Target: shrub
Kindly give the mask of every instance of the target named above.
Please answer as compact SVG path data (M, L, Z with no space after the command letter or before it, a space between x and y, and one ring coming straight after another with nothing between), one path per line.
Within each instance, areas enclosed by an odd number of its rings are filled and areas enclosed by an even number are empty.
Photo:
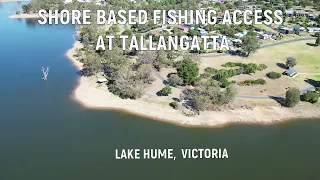
M228 79L222 78L224 79L220 79L219 83L220 81L220 86L221 88L225 88L229 86L229 85L232 83L227 80Z
M201 76L199 77L206 79L212 76L210 75L212 74L204 73L199 75Z
M277 79L281 77L281 73L276 72L272 71L272 72L267 73L267 76L271 79Z
M259 64L260 71L265 70L263 69L267 69L267 65L263 64Z
M172 108L177 109L178 109L178 103L175 101L171 102L169 104Z
M320 87L316 87L315 90L316 92L320 93Z
M285 104L288 107L293 107L297 105L300 101L300 90L297 88L289 88L286 93Z
M261 79L253 80L247 80L237 83L241 86L245 86L260 85L265 85L266 83L266 81L265 80L260 78Z
M159 91L158 92L157 94L160 96L167 96L172 93L172 88L170 86L166 86Z
M205 73L209 74L213 75L211 74L215 74L219 71L217 69L209 67L206 67L204 70Z
M257 71L261 71L267 68L267 65L263 64L259 64L259 65L252 63L246 64L238 62L230 62L226 63L220 66L225 67L241 67L242 71L242 73L248 74L253 73L255 73Z
M319 96L315 91L307 91L307 92L303 94L301 100L307 102L314 103L318 102Z
M171 74L168 79L168 83L169 81L170 85L175 86L182 85L183 83L183 79L179 77L179 76L175 74Z

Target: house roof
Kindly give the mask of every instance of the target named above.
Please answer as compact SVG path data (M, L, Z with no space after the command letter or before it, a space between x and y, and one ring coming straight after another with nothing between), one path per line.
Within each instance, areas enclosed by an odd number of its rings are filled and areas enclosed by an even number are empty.
M286 72L286 74L291 75L297 72L296 70L292 69L287 69Z

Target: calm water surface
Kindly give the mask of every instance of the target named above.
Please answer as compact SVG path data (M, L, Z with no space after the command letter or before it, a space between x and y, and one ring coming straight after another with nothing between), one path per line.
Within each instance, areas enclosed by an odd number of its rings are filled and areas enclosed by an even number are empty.
M0 3L0 134L0 180L98 180L113 179L117 180L128 179L180 179L259 180L310 180L319 179L320 175L319 167L320 155L320 121L313 120L307 121L299 121L269 126L235 125L217 129L184 128L143 118L110 111L87 110L69 98L71 94L77 78L76 70L64 55L67 50L72 47L74 28L70 26L55 25L47 26L39 26L31 20L10 19L6 17L13 13L10 9L15 5L20 8L20 3ZM176 150L177 160L115 160L114 150L118 148L172 148ZM183 160L179 152L180 148L228 148L229 160ZM51 67L48 84L42 81L40 68L47 65Z

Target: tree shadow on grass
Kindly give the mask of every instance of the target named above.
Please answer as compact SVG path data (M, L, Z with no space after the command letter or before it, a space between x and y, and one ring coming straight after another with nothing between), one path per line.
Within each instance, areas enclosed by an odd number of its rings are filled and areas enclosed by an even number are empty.
M320 87L320 81L318 81L311 79L305 79L304 81L315 87Z
M274 96L268 96L269 98L275 101L281 105L281 106L285 106L285 98L284 97Z
M276 65L281 68L283 69L287 69L287 66L283 63L277 63Z
M306 45L314 47L317 47L317 45L313 43L306 43Z

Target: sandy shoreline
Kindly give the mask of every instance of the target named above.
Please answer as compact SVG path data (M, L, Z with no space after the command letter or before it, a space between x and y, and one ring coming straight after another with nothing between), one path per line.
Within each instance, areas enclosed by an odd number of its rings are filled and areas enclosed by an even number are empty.
M9 18L15 19L18 18L22 19L33 18L39 18L39 15L36 13L31 13L29 14L23 13L19 14L17 14L9 16Z
M122 110L129 113L179 125L194 127L198 126L205 127L220 127L225 125L234 123L257 124L271 124L302 118L313 118L320 117L320 112L317 107L307 103L302 103L294 108L288 108L270 105L271 106L258 106L250 108L242 108L230 110L203 112L198 116L192 117L186 117L179 111L175 110L167 105L152 103L141 100L125 100L118 97L109 92L96 88L95 85L94 79L89 77L80 77L78 80L78 84L71 97L86 108L97 109L103 109ZM74 47L67 51L66 55L73 63L75 67L79 70L82 68L82 63L76 60L76 59L73 55L76 49L81 47L81 43L77 42L72 46Z

